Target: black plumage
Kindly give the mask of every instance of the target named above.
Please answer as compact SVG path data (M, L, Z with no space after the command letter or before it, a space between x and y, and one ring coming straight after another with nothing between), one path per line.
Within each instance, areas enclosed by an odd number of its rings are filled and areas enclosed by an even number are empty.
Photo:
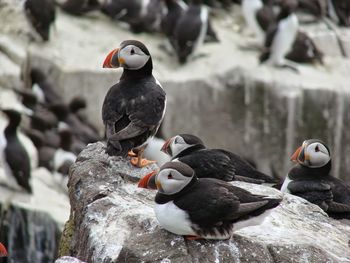
M349 27L350 25L350 1L346 0L330 0L335 12L338 19L339 25Z
M186 231L186 225L190 225L191 228L196 237L203 238L226 239L231 236L236 223L256 217L262 214L267 210L278 206L282 198L270 198L263 196L255 195L245 190L223 181L211 178L197 178L196 174L188 165L178 162L170 162L163 165L158 174L144 177L139 183L139 187L148 187L148 182L153 182L152 177L156 177L158 191L155 198L156 205L155 210L156 216L159 221L167 230L172 231L173 227L179 232ZM181 218L173 221L172 217L178 217L171 212L178 213L179 208L188 216ZM178 190L174 193L170 193L165 190L176 184L178 185ZM252 225L256 225L258 220L254 222L246 222L245 226ZM159 206L170 204L167 208L157 209ZM175 223L184 225L183 226L170 226ZM180 176L173 174L173 171L179 172Z
M258 10L256 14L256 18L259 25L262 30L266 32L269 28L272 25L276 23L277 18L274 12L273 8L274 0L263 0L263 7Z
M51 24L54 22L56 14L55 9L55 4L53 0L26 0L24 6L27 16L33 26L45 42L49 40L49 33Z
M7 164L10 170L9 171L16 180L19 186L26 190L28 193L32 193L32 189L30 184L31 172L30 161L29 156L26 150L20 141L17 135L17 129L21 121L21 114L14 110L8 110L2 110L2 112L6 114L9 120L8 124L4 131L4 136L6 140L5 146L3 150L3 159Z
M161 149L172 156L172 160L180 161L190 166L200 178L214 178L226 181L231 181L236 180L254 183L276 183L278 179L260 172L257 170L241 157L229 151L221 149L207 149L202 141L197 136L186 134L180 134L186 144L191 146L175 156L172 152L170 145L172 140L176 140L176 136L165 144L165 146Z
M119 155L124 156L132 149L143 145L149 137L154 136L157 131L164 116L166 95L162 88L152 74L153 67L151 55L145 45L139 41L131 40L127 40L122 43L119 50L121 52L130 48L130 53L125 55L123 65L117 65L125 67L119 82L110 88L104 100L102 110L102 118L106 128L107 146L107 152L111 155ZM139 57L149 57L147 61L144 65L136 69L132 69L127 64L128 59L134 57L134 47L139 48L143 55L136 55ZM112 55L109 61L105 61L108 65L114 59Z
M98 1L99 0L67 0L61 5L60 5L62 9L66 12L70 14L79 16L91 11L100 9L100 5Z
M175 49L178 59L180 63L185 63L191 55L193 55L196 50L203 42L207 33L208 21L208 10L202 4L200 0L195 0L190 3L186 11L179 19L176 25L174 32L174 39Z

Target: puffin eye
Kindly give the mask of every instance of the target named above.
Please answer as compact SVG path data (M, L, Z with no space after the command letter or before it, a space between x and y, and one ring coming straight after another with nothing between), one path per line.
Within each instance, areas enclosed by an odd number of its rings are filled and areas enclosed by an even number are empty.
M171 173L168 174L168 179L173 179L173 177Z
M131 55L135 54L135 50L132 48L130 52Z
M316 145L315 150L315 152L319 152L320 150L319 151L319 147L320 146Z

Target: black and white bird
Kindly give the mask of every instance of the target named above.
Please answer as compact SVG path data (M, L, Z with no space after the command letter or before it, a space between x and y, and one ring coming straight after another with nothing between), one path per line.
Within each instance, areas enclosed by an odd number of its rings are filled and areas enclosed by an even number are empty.
M74 138L72 137L74 136L72 132L68 129L63 129L59 131L60 139L60 145L59 149L56 150L53 157L53 166L54 170L64 175L68 175L70 166L74 163L77 157L72 151Z
M14 186L19 186L29 193L32 193L32 188L30 184L31 175L31 171L30 158L27 151L19 139L17 133L17 129L21 121L21 117L20 113L14 110L10 109L2 109L1 111L6 115L9 121L8 125L5 129L3 134L0 135L0 158L4 168L6 174L8 178L8 182Z
M147 140L155 135L164 117L166 106L166 95L160 84L152 74L153 67L152 58L150 53L145 45L139 41L133 40L126 40L121 43L120 47L109 53L103 64L103 68L113 68L124 67L123 73L118 83L111 87L104 100L102 110L102 118L106 129L107 147L107 154L114 155L126 156L128 152L131 157L133 148L137 152L137 158L132 158L132 163L140 167L147 165L151 162L141 159Z
M149 32L159 31L161 19L163 13L164 7L161 0L106 0L102 6L101 11L110 17L127 23L130 27L130 28L134 33Z
M138 186L143 188L158 189L155 199L154 211L159 224L168 231L178 235L186 236L187 239L229 239L234 231L238 230L245 227L261 224L270 213L272 208L277 207L282 200L279 198L271 198L263 196L255 195L245 190L223 181L211 178L198 178L192 168L185 164L180 162L168 162L162 166L158 174L154 172L147 175L141 179Z
M196 136L188 134L180 134L168 139L161 150L171 156L173 161L181 162L190 166L196 173L199 178L214 178L226 181L231 181L235 180L253 183L276 183L278 180L257 170L241 157L231 152L221 149L207 149L201 139Z
M176 25L174 33L174 41L175 49L178 59L180 63L185 63L195 55L200 47L203 43L208 29L208 23L209 15L208 8L202 4L202 0L192 0L189 5L186 11L179 19Z
M62 4L59 6L66 12L70 14L79 16L91 11L100 9L100 5L98 0L67 0Z
M270 26L266 34L265 45L264 50L260 57L260 63L265 62L272 65L285 67L289 67L297 71L297 70L293 65L289 65L284 57L290 52L297 35L299 26L298 19L294 12L296 9L298 4L296 0L283 0L280 4L281 9L279 14L277 17L277 22L275 26Z
M298 148L291 158L291 160L297 163L289 172L281 188L282 192L299 196L319 206L330 216L337 219L350 219L350 185L330 175L331 167L331 157L329 148L321 140L315 139L310 139L303 142L302 146Z
M50 28L51 25L55 20L56 13L55 8L55 4L54 0L26 0L24 6L26 14L29 20L35 29L45 42L49 40Z
M243 16L245 20L250 31L252 31L259 43L259 44L263 45L265 40L265 33L271 25L273 25L276 21L276 16L273 10L273 0L242 0L242 10Z

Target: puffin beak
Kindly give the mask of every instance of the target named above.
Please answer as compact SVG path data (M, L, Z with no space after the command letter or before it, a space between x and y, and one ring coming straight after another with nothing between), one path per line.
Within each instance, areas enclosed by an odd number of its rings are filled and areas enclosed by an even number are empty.
M0 242L0 258L3 257L7 257L8 253L4 245Z
M156 190L157 188L156 180L156 176L158 171L153 171L145 176L139 181L138 186L140 188L151 189Z
M298 157L300 153L303 148L304 147L300 146L291 157L291 161L296 162L297 162L298 158Z
M164 143L164 144L161 149L162 152L171 156L171 151L170 146L172 142L174 137L173 137L169 139Z
M123 59L119 59L119 48L112 50L107 56L104 61L103 66L103 68L117 68L121 66L120 60L122 60Z

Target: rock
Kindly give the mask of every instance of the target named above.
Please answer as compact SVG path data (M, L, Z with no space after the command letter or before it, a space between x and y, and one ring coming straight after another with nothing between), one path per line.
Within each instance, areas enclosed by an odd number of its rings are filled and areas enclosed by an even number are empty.
M56 260L55 263L86 263L84 262L79 260L79 259L72 257L65 256L63 257L62 257Z
M189 262L318 262L350 262L349 242L350 238L350 227L330 218L318 207L298 197L286 194L280 206L274 209L264 223L258 226L244 228L236 232L230 240L222 241L186 241L183 237L175 235L164 230L158 224L153 211L154 198L155 192L138 188L134 181L156 167L152 167L140 169L132 167L127 161L121 158L107 156L104 151L106 146L100 142L88 146L79 156L71 170L69 182L69 194L72 211L70 217L75 227L72 237L62 241L70 247L68 256L72 256L87 262ZM282 196L281 192L270 187L239 182L232 183L257 194L272 196Z

